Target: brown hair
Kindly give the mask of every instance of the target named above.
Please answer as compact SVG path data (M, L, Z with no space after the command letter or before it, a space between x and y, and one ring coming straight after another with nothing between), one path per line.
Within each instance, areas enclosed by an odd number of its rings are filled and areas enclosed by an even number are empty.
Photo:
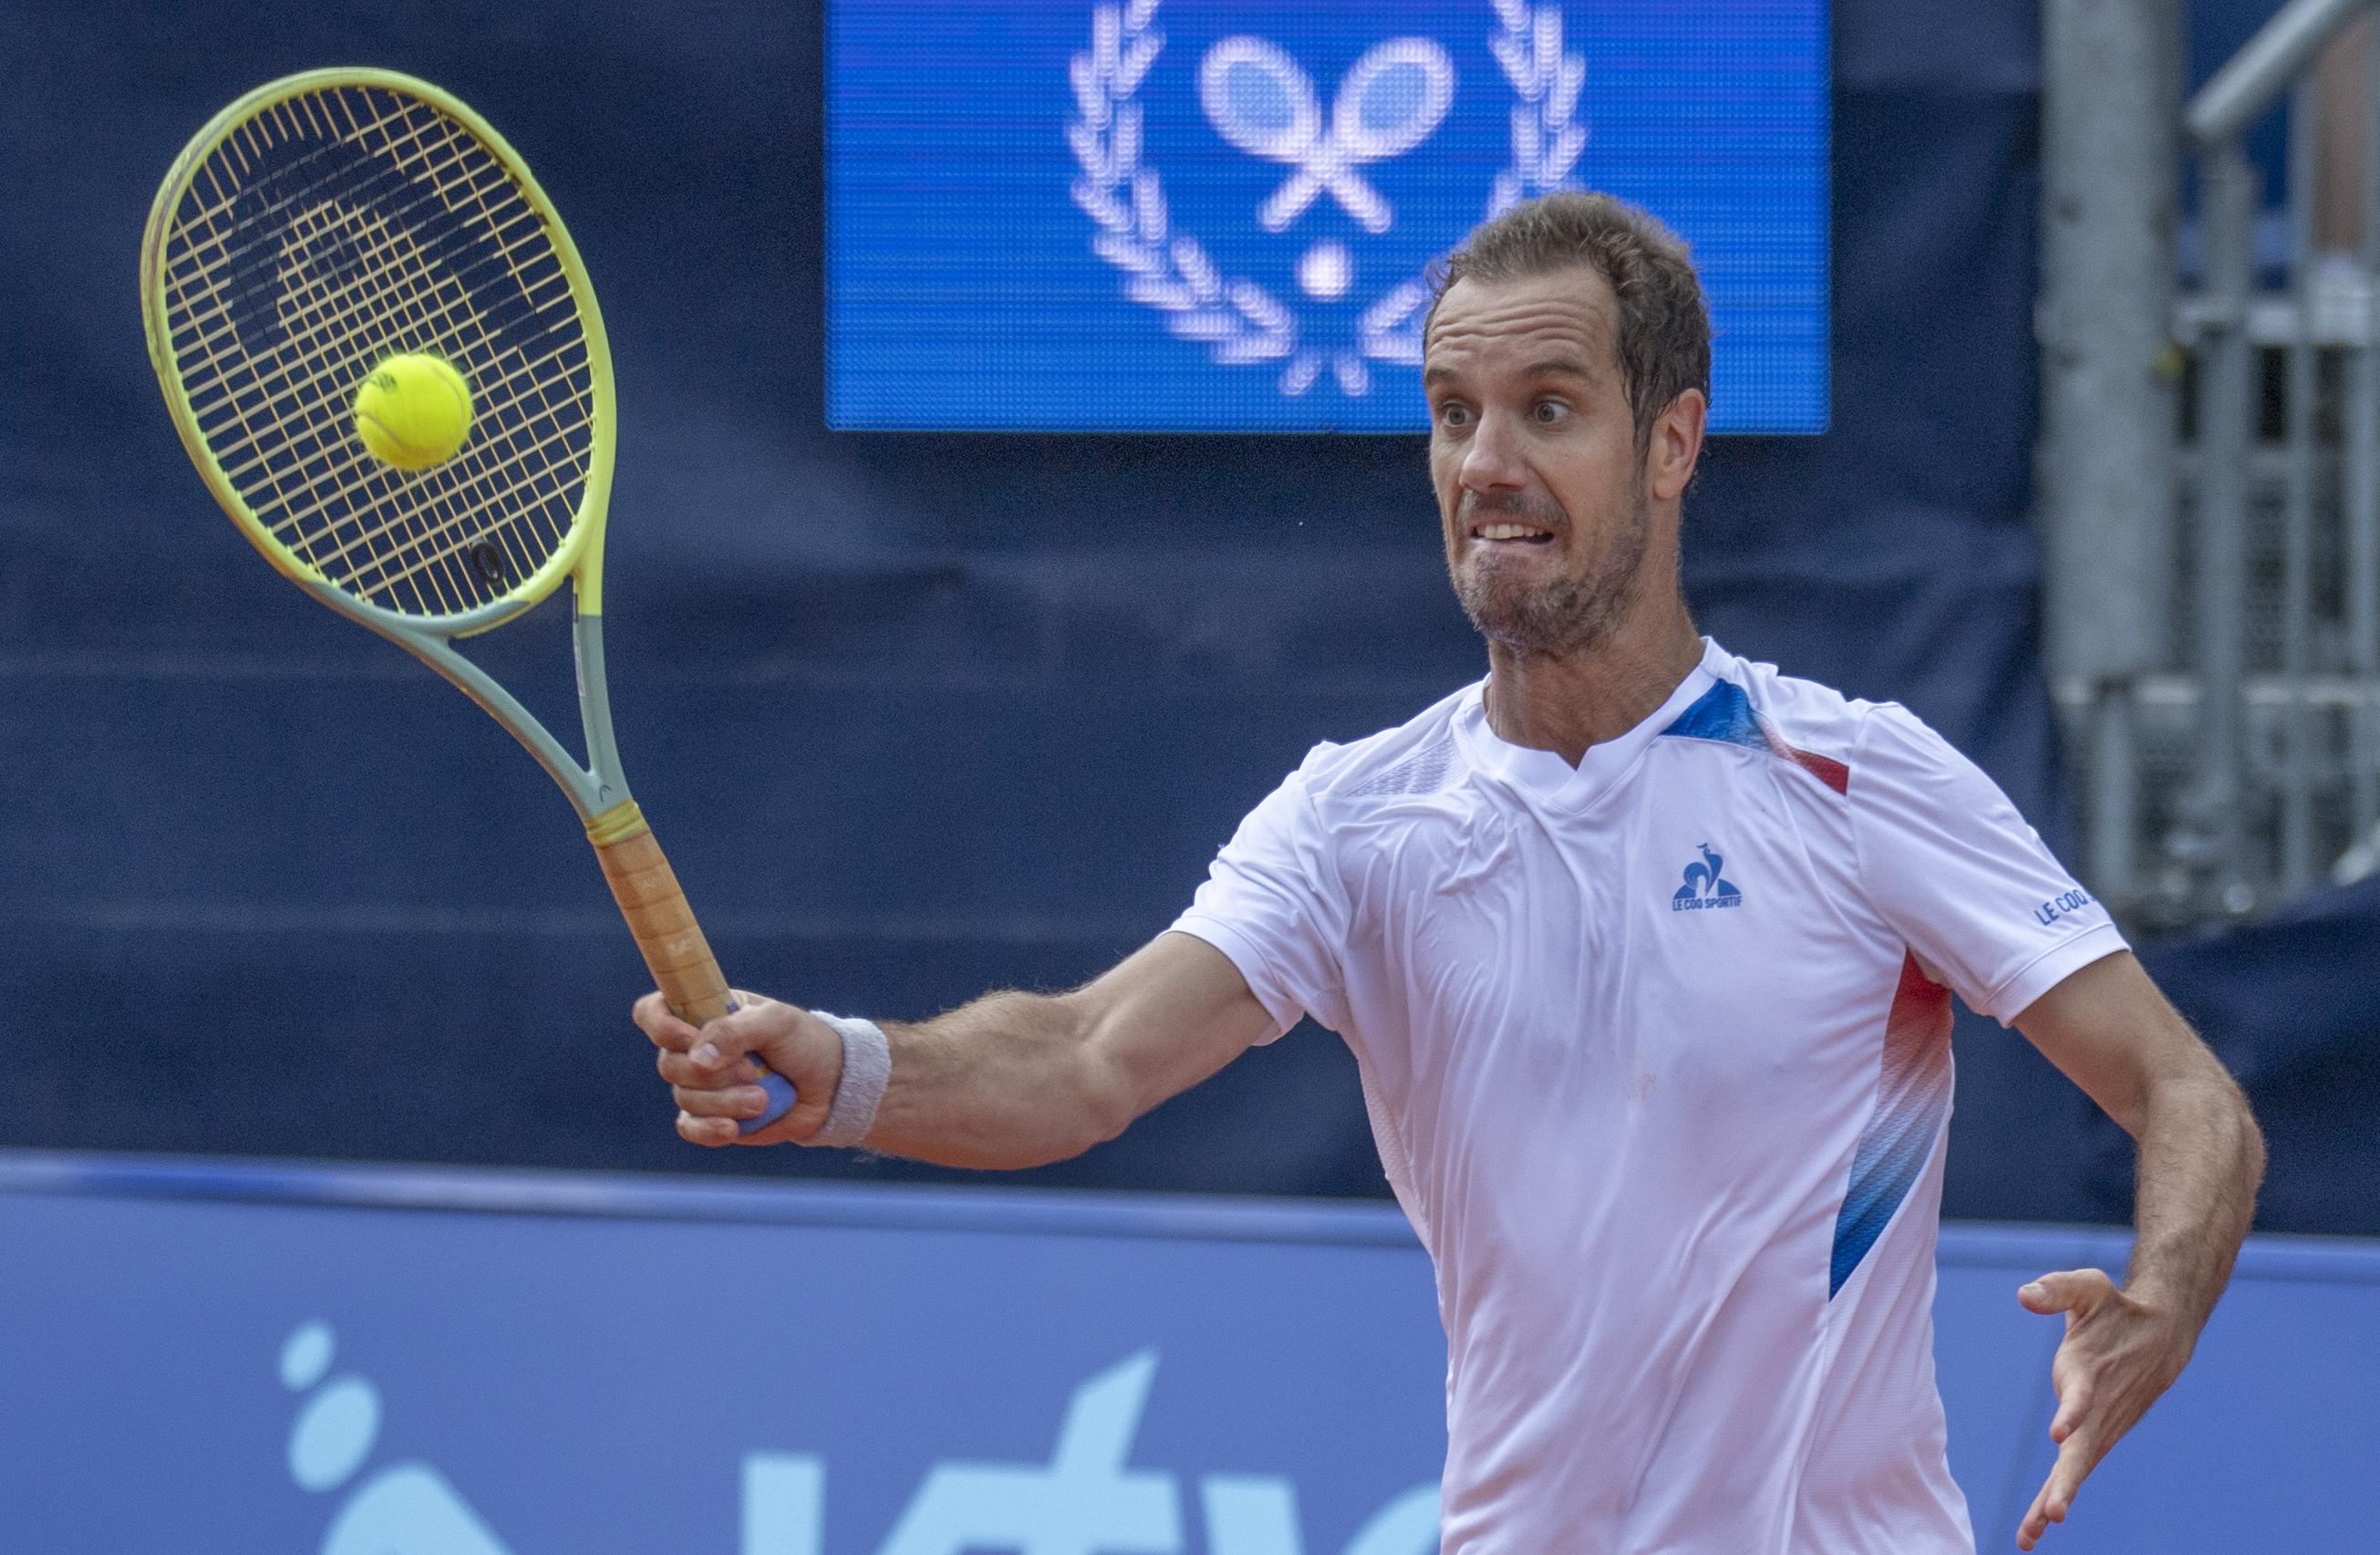
M1684 242L1651 213L1606 194L1559 191L1514 205L1479 226L1438 269L1425 341L1448 289L1463 278L1490 283L1536 276L1575 266L1593 270L1609 283L1617 301L1615 353L1621 365L1639 449L1648 444L1654 420L1687 388L1710 395L1710 328L1703 293Z

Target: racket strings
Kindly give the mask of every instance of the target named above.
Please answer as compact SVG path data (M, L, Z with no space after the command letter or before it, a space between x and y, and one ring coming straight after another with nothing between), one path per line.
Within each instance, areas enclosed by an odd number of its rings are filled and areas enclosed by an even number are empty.
M564 544L579 516L595 440L591 364L575 296L545 218L495 153L459 122L428 103L385 89L346 86L287 98L255 115L221 141L191 176L167 236L164 268L170 340L200 433L227 480L275 538L336 586L373 604L419 615L457 614L509 596ZM474 391L473 420L468 444L444 465L411 475L373 459L352 430L353 395L364 377L389 354L434 353L458 367Z
M471 357L470 336L487 337L491 332L467 310L457 310L454 290L428 285L430 273L410 243L392 242L386 227L368 220L353 234L325 229L324 217L343 215L335 207L316 204L293 225L296 230L285 238L280 291L285 333L301 346L311 344L308 337L321 327L327 287L302 280L310 268L305 257L323 247L326 237L336 240L332 255L334 263L347 249L361 249L364 256L397 275L399 295L409 293L407 305L395 310L400 333L442 334L465 347L456 355ZM428 548L439 539L468 544L480 538L476 532L456 533L472 515L469 509L457 513L455 504L450 501L435 504L440 517L430 536L405 533L401 525L385 523L367 531L361 540L400 547L396 560L405 561L407 552L420 552L422 562L433 562L460 547L454 543L434 551ZM452 570L409 565L400 568L421 607L450 611L475 601L458 598L455 590L468 587L452 580ZM504 545L505 565L498 571L510 573L534 562L516 540ZM381 472L381 467L356 457L349 448L348 468ZM466 466L465 475L483 474L484 456ZM391 334L388 309L379 310L382 334ZM436 298L435 318L426 317L422 298ZM334 494L351 502L356 494L352 481ZM334 314L329 322L352 326L354 320ZM323 504L316 503L314 510L301 510L298 518L310 517ZM322 561L320 552L307 547L309 560ZM427 580L434 597L423 598L419 592ZM326 450L300 448L297 453L322 455ZM354 551L356 541L340 547L342 553ZM285 518L279 528L285 535L292 524ZM370 592L369 581L350 579L351 587L360 582ZM375 477L384 482L390 478L382 471ZM552 519L543 526L552 536Z
M183 261L212 278L227 272L250 273L259 249L280 241L291 207L311 191L301 190L258 210L238 212L238 220L226 225L251 234L246 242L234 246L218 243L194 245ZM475 261L475 271L504 264L521 276L520 252L543 246L542 217L525 204L500 221L490 219L487 229L503 240ZM425 213L440 198L436 189L410 188L401 169L392 164L377 178L351 191L351 196L393 217L411 219ZM218 298L211 309L192 309L185 322L200 343L211 343L229 328L236 298ZM532 284L551 294L539 304L549 307L568 298L566 279L555 264ZM532 282L522 276L524 294L531 292ZM401 201L392 197L401 191L414 197Z
M213 349L229 328L235 300L216 295L206 307L192 306L188 310L192 333L177 341L177 347ZM540 309L568 303L567 282L558 266L552 266L549 275L533 284L549 294L536 301ZM476 269L506 262L518 266L511 252L531 239L507 241L503 250L486 257ZM196 415L209 416L236 391L228 389L223 397L212 400L194 398L191 406ZM534 213L525 209L514 218L515 224L528 223L533 229L531 238L542 237ZM477 285L485 278L469 271L457 272L455 279L466 285ZM272 214L285 219L288 200L280 201ZM217 273L228 266L218 265L204 273L212 286ZM225 259L235 261L244 257L239 251L224 250ZM256 243L271 240L274 234L269 233L243 247L251 249ZM412 206L396 208L394 214L409 215ZM181 278L178 273L170 279L177 288Z
M360 249L369 261L405 283L365 300L383 303L392 296L401 298L397 325L468 342L475 335L484 342L493 334L456 288L437 284L431 268L401 229L392 229L369 216L338 211L322 231L307 232L302 219L283 252L302 254L299 268L327 246L335 261L342 249ZM489 496L515 500L528 487L518 480L490 491L484 457L468 463L463 474L468 504L439 499L419 526L385 522L341 546L332 559L347 562L359 548L381 547L367 559L379 563L383 577L376 581L358 572L350 582L370 593L402 580L418 592L425 579L441 595L449 594L455 554L486 538L468 520L490 508ZM499 575L542 558L524 558L517 535L501 528L494 534L504 553ZM430 186L449 209L455 208L455 181L433 176ZM310 322L287 317L288 334L305 345L313 332ZM386 480L385 468L354 456L350 448L350 464ZM284 299L322 290L296 287L285 280ZM435 121L450 146L458 137L443 119ZM509 261L517 244L501 243L497 251ZM529 290L516 263L506 263L515 279ZM324 214L327 208L317 205L309 214ZM486 218L484 192L477 201ZM554 288L566 300L566 285Z
M256 275L261 250L279 244L292 210L310 190L298 195L275 200L269 208L238 211L235 229L251 231L249 239L237 245L212 243L192 249L179 262L214 285L226 274ZM409 220L430 213L436 199L432 191L410 188L394 166L372 183L346 191L349 201L380 211L389 218ZM255 298L270 294L252 285L237 297L217 295L210 308L194 308L179 323L201 343L212 344L230 330L236 310L256 313ZM525 210L515 214L512 224L535 229L540 222L534 212ZM500 261L500 255L489 254L479 262L482 268ZM260 224L270 227L260 235L252 230ZM182 271L172 278L179 283Z
M441 317L452 321L454 303L413 246L371 215L325 204L310 207L293 222L285 240L276 284L285 335L326 370L340 360L327 342L358 333L371 338L418 340L429 333L420 299L436 297ZM337 539L308 527L337 502L354 508L365 492L382 500L395 494L399 480L388 468L355 451L351 436L322 447L323 419L309 419L288 450L298 457L324 461L337 485L273 525L316 568L372 593L345 563L379 542L417 550L429 542L430 517L401 503L378 503L392 516L327 553L321 548ZM339 287L331 261L359 250L395 285L368 297ZM451 321L443 337L466 361L480 357L487 332L465 300L459 329ZM337 390L328 371L293 387L299 399L319 405ZM440 574L428 577L441 610L453 611L462 604ZM435 529L450 529L455 522L451 496L437 496L426 504L443 517Z
M310 232L306 217L292 225L281 290L292 337L310 341L323 333L320 323L305 320L306 304L340 301L313 249L324 237L342 243L360 240L373 264L408 284L370 300L377 305L395 295L404 301L393 309L383 306L366 321L333 313L329 322L342 332L367 324L373 334L415 337L430 333L460 345L464 359L495 358L490 331L457 286L438 279L403 235L371 217L317 207L322 230ZM490 487L489 448L482 444L466 461L458 490L427 496L428 514L393 504L391 516L326 553L300 543L300 553L327 573L345 572L358 556L387 565L440 542L474 543L480 537L470 520L518 494L520 486ZM313 451L338 462L339 485L275 524L276 532L302 538L306 525L336 501L353 502L374 483L394 484L394 471L358 451L350 438L334 448ZM495 531L514 569L535 567L509 525ZM561 533L541 505L526 509L549 548L560 542ZM516 427L522 418L500 414L524 403L518 393L492 399L493 425ZM534 381L535 373L509 370L498 389ZM376 592L377 586L351 573L352 583ZM425 569L408 566L401 576L414 578ZM428 553L428 560L443 560L446 551Z

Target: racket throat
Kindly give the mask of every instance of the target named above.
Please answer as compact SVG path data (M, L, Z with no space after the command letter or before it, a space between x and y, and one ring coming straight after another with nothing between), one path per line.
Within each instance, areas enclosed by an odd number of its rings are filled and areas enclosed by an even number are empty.
M605 813L629 800L611 717L601 614L585 611L573 617L574 666L587 755L587 771L594 787L587 809L591 826L595 816Z

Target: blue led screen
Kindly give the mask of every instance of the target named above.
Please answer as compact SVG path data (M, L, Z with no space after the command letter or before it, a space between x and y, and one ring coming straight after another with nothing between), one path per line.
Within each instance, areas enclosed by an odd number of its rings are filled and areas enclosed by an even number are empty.
M1426 426L1418 369L1427 267L1496 208L1555 188L1597 188L1648 207L1691 243L1714 313L1714 431L1819 432L1828 419L1828 32L1823 0L1384 0L1299 6L1207 0L830 0L828 420L836 429L1417 431Z

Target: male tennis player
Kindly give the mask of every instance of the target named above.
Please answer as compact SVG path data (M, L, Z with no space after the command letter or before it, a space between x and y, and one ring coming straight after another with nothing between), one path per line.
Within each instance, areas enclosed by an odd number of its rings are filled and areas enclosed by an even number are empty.
M2249 1223L2262 1144L2238 1088L2144 976L2110 921L1984 774L1904 709L1853 700L1699 638L1679 587L1680 510L1704 440L1709 355L1706 306L1682 245L1648 216L1603 196L1555 195L1488 222L1451 261L1425 336L1431 468L1455 592L1487 640L1490 673L1395 729L1314 752L1245 821L1174 927L1089 986L1056 998L1002 991L924 1024L872 1024L759 1000L697 1032L649 997L637 1006L693 1142L729 1145L763 1103L747 1052L795 1083L800 1104L747 1142L841 1143L965 1167L1020 1167L1075 1155L1309 1014L1354 1048L1388 1180L1434 1259L1450 1355L1443 1548L1459 1555L1661 1550L1717 1555L1949 1555L1974 1549L1932 1375L1930 1299L1951 1076L1949 994L2020 1029L2138 1140L2138 1245L2122 1285L2095 1269L2047 1273L2016 1294L2028 1309L2067 1320L2053 1368L2058 1455L2018 1536L2028 1550L2189 1357Z

